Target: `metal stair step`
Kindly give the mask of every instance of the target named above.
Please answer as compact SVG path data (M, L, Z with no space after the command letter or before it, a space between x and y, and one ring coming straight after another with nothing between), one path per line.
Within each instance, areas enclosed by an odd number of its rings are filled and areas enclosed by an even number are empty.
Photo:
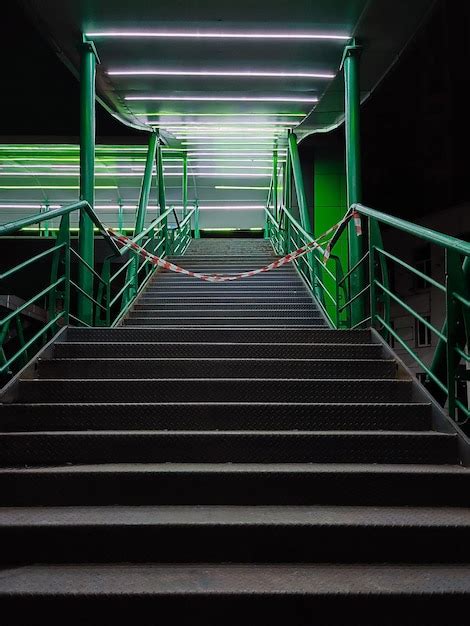
M67 624L83 624L97 610L106 611L107 620L116 623L131 623L137 612L144 611L161 614L171 614L173 623L188 624L187 615L204 615L205 624L240 624L248 614L253 615L257 623L305 626L311 614L327 614L330 626L344 624L344 614L348 613L348 622L369 626L376 624L378 615L383 626L399 624L409 626L414 623L404 616L419 615L425 624L440 624L446 615L453 614L452 626L463 626L470 593L470 567L465 565L315 564L196 564L186 563L178 565L125 563L109 565L103 564L28 565L20 568L4 569L0 584L0 597L3 607L15 616L16 624L31 623L31 615L38 612L48 614L48 623L63 624L65 615L70 615Z
M270 306L274 306L289 307L293 305L310 305L314 304L312 298L303 295L290 297L267 295L258 295L246 296L241 294L235 295L217 295L201 297L197 296L176 296L168 297L167 295L153 296L148 296L144 294L137 300L135 308L145 305L171 306L180 305L186 306L199 304L205 307L213 306L216 309L218 304L224 305L236 306L241 304L256 305L264 304Z
M242 563L319 563L324 562L357 563L425 563L440 562L467 563L470 559L470 512L469 508L312 506L246 506L207 505L203 506L93 506L48 508L44 507L12 507L0 509L0 540L3 546L0 556L2 566L35 563L116 563L120 562L199 563L237 562Z
M78 464L95 463L277 463L401 463L447 464L458 462L457 435L433 432L343 431L224 431L93 431L55 431L28 433L4 433L0 435L0 463L5 466L62 465L66 463Z
M326 323L323 318L310 316L310 317L301 316L280 318L273 316L267 317L263 316L239 317L228 316L194 317L190 315L184 316L175 316L174 314L170 317L142 317L135 315L131 315L122 322L126 326L185 326L189 327L208 326L224 326L229 328L235 326L260 327L258 326L277 327L281 328L290 326L305 327L326 327Z
M294 378L298 380L309 380L314 378L353 379L392 379L396 377L397 367L395 360L376 359L362 360L355 360L353 369L349 359L283 359L229 358L119 358L93 358L52 359L39 361L37 374L39 378L47 378L68 379L72 378L131 379L152 379L167 378L169 374L173 378L226 378L235 377L253 378Z
M185 379L175 379L170 378L154 380L117 379L113 380L87 379L76 379L64 381L60 379L19 380L19 402L126 402L138 398L143 402L153 401L170 402L177 398L181 401L235 402L246 401L283 401L294 398L297 402L313 402L324 401L326 397L331 402L408 402L412 400L413 387L412 382L407 380L309 380L297 381L293 379L207 379L203 378Z
M280 318L286 314L295 312L314 313L321 316L319 309L312 301L305 303L275 303L252 301L247 303L231 302L226 303L222 302L210 303L180 303L172 304L167 301L160 300L149 303L145 301L140 301L135 304L132 311L141 315L145 313L166 314L171 314L176 313L180 314L191 313L191 315L200 314L209 315L218 315L224 312L229 311L236 315L243 314L252 315L259 312L276 312Z
M142 294L142 298L160 298L168 296L177 297L209 297L216 296L229 297L233 296L256 297L302 297L312 299L304 284L301 284L291 288L282 287L282 291L274 291L269 287L258 286L254 285L240 284L235 281L228 283L206 283L199 285L189 284L185 284L174 286L169 286L156 284L148 287Z
M258 505L267 504L300 505L327 504L331 505L408 506L470 506L470 470L459 465L328 463L287 464L233 463L165 463L153 463L147 464L110 464L0 469L0 501L3 506L73 506L80 505L209 504Z
M177 306L179 307L164 309L166 308L142 307L136 308L131 311L128 319L141 318L158 318L163 317L187 319L188 318L218 319L223 318L244 318L255 319L258 317L274 319L294 318L298 317L305 319L323 320L322 315L317 308L313 306L304 307L294 307L281 309L264 305L252 306L248 305L243 308L236 307L214 308L198 308Z
M318 359L322 358L339 359L381 359L384 350L380 344L339 344L317 343L290 343L284 342L272 344L267 343L203 342L188 343L184 342L133 342L125 341L106 342L93 341L89 342L55 342L54 347L54 358L85 358L93 356L95 358L127 358L131 357L140 358L222 358L305 358Z
M353 343L372 344L372 335L370 330L351 330L309 329L283 329L280 335L280 330L267 328L241 329L236 328L218 329L150 328L84 328L71 327L67 329L66 341L71 342L94 341L104 342L121 341L129 341L152 342L158 341L173 342L203 342L218 343L222 342L251 343L255 342L269 344L278 343L281 338L283 342L308 343L321 343L342 344Z
M427 431L432 428L430 403L354 403L295 403L283 402L275 403L245 402L235 403L173 402L161 403L116 403L9 404L0 405L2 432L13 432L67 430L271 430L385 430Z

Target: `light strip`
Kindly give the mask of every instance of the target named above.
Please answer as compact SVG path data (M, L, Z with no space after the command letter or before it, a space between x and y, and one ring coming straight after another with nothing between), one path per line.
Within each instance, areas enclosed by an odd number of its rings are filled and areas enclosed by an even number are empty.
M271 187L257 186L234 186L220 185L216 185L214 188L217 190L254 190L258 191L260 190L265 191L269 191Z
M245 32L215 31L181 31L161 30L149 31L109 30L107 31L93 31L86 33L86 37L93 38L170 38L201 39L237 39L270 40L318 40L347 41L352 37L342 33L314 32L277 32L249 31Z
M276 122L267 120L257 123L252 121L240 122L235 119L240 116L240 113L234 113L229 115L232 119L224 124L217 120L210 122L188 122L182 121L168 122L157 120L148 122L153 126L164 128L190 129L194 130L215 127L222 129L227 129L231 127L239 128L242 127L246 130L251 127L257 130L266 129L275 130L277 126L280 130L284 130L299 123L299 120L290 120L289 122L279 121ZM151 113L137 113L135 117L150 117Z
M316 72L280 72L258 71L225 71L173 70L111 70L107 72L111 76L175 76L198 77L230 77L253 78L297 78L320 79L332 79L336 76L332 73Z
M182 126L174 126L166 125L162 127L166 130L173 131L178 134L183 133L243 133L267 135L278 135L281 133L285 133L286 128L266 127L268 128L260 127L256 127L238 126L233 124L232 126L209 126L211 125L190 127Z
M182 146L207 146L217 148L225 145L228 149L231 146L242 146L253 147L256 149L257 146L274 146L274 141L229 141L221 139L219 140L209 141L205 140L197 141L181 141Z
M53 209L61 208L62 205L55 204L57 205L50 204L52 205L40 204L0 204L0 209L42 209L46 208Z
M138 117L143 116L153 117L155 116L166 117L251 117L305 117L305 113L289 113L285 112L271 113L215 113L185 112L153 112L149 113L140 113L134 114ZM278 122L288 124L291 122ZM268 121L265 123L277 123ZM193 123L199 123L198 121Z
M127 96L123 99L127 101L181 101L204 102L286 102L309 103L317 103L319 98L315 97L306 98L294 97L247 96L246 96Z
M218 151L214 151L210 152L205 151L203 152L189 152L188 155L189 157L204 156L232 156L236 155L241 156L271 156L272 158L272 153L268 152L255 152L253 153L249 152L245 152L239 151L241 152L234 151L230 152L222 151L223 152Z
M78 190L81 188L78 186L66 186L34 185L21 185L5 186L1 185L0 188L2 190ZM99 186L99 185L95 187L95 189L108 190L118 190L118 186Z

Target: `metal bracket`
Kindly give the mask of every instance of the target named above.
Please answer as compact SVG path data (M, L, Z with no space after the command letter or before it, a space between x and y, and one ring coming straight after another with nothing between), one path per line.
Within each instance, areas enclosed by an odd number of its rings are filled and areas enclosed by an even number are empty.
M339 69L340 71L343 70L345 61L347 57L353 54L361 55L363 50L363 46L358 44L353 39L353 42L345 47Z
M82 35L82 47L92 52L93 52L94 56L95 56L97 64L101 64L101 62L95 45L93 41L89 40L85 35Z

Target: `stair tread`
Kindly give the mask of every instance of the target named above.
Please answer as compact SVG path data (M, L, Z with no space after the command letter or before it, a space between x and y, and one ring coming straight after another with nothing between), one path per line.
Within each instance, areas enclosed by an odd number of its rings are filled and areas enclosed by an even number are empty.
M48 436L61 438L65 436L71 437L76 436L89 436L94 438L101 435L121 437L134 436L146 436L150 435L162 437L168 436L213 437L241 436L246 437L270 437L274 436L303 438L308 437L333 437L338 436L352 438L377 437L391 436L395 438L404 437L434 438L449 439L455 438L457 434L432 431L365 430L361 431L351 430L272 430L226 430L222 431L212 430L131 430L117 430L98 430L92 431L84 430L50 431L46 430L29 432L19 431L12 431L5 433L0 433L0 438L13 437L31 437Z
M321 596L328 595L390 595L468 593L470 589L470 565L407 565L371 564L361 565L323 564L255 565L229 564L182 564L175 565L145 564L127 564L106 565L31 565L0 570L0 595L20 594L24 596L38 595L53 596L143 596L148 594L183 596L187 595L210 596L219 594L264 595L284 595L288 594Z
M310 363L314 362L325 363L350 363L352 359L332 358L320 358L288 357L284 358L276 357L202 357L198 356L196 357L145 357L145 363L160 362L207 362L300 362ZM117 358L111 357L91 357L63 357L47 359L47 363L80 362L115 362ZM395 363L395 359L387 359L383 358L369 359L355 358L353 362L362 364L371 363ZM119 357L119 362L142 362L142 357Z
M130 506L107 506L26 507L1 507L0 512L0 528L13 527L118 525L123 526L204 525L227 525L248 526L253 525L276 526L280 525L353 527L358 526L374 527L378 526L411 527L470 527L470 509L462 507L398 507L383 506L379 507L365 506L260 506L202 505L194 506Z
M376 474L389 475L393 474L414 475L446 475L463 476L470 475L470 468L457 464L423 464L357 463L256 463L252 462L242 463L183 463L117 463L43 466L31 467L16 467L10 468L0 467L0 475L28 475L87 474L134 474L141 475L158 473L163 474L187 473L194 474L200 473L209 474L247 474L256 473L266 475L299 474L327 475L331 474L350 475Z

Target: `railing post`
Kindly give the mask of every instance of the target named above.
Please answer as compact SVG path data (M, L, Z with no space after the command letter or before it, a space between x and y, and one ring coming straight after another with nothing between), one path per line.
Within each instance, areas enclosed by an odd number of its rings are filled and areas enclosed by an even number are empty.
M284 205L287 210L291 210L291 168L290 155L287 151L286 161L283 168L284 172L283 195L284 193Z
M378 264L376 258L375 249L378 243L377 238L377 233L379 226L375 219L369 218L369 270L370 292L370 321L371 327L374 327L377 311L377 291L375 282L376 280Z
M156 150L157 169L158 191L158 198L160 210L160 215L163 215L166 211L166 197L164 179L162 146L158 137L158 140ZM165 242L165 250L167 253L168 247L168 220L166 216L161 224L162 233L162 237Z
M452 419L456 419L456 367L455 350L457 343L457 326L459 319L456 302L453 293L459 289L455 279L460 275L461 265L460 256L457 252L446 249L446 309L447 331L446 357L447 365L448 414Z
M134 230L134 236L138 235L144 229L152 181L153 170L156 154L156 148L158 139L156 133L152 132L149 136L149 140L145 166L135 223ZM139 258L135 253L128 272L126 280L131 281L130 293L126 298L124 304L128 302L129 297L132 298L137 294L138 288L138 276Z
M361 202L362 198L360 140L360 85L359 74L361 47L354 43L345 48L342 65L344 73L345 89L345 119L346 153L347 195L348 206ZM349 254L349 268L354 267L363 256L361 238L356 235L354 225L351 220L348 230ZM350 298L362 290L365 284L364 271L362 263L352 274L350 278ZM359 298L351 304L352 326L363 320L365 316L365 311L363 299Z
M123 203L121 199L120 199L119 198L118 207L118 229L121 234L124 226Z
M186 154L183 158L183 170L182 193L183 218L183 219L187 216L188 195L188 165L187 158Z
M300 221L302 228L310 234L312 233L311 221L303 182L303 177L301 168L296 135L294 133L290 132L288 136L288 145L290 157L290 161L293 174L295 187L299 209Z
M95 196L94 190L95 176L95 93L96 63L99 62L94 44L84 38L81 51L80 84L80 199L87 201L93 208ZM94 268L94 224L85 210L81 210L79 224L79 255L90 267ZM93 303L83 294L78 292L78 317L84 322L90 325L93 323ZM83 291L92 297L94 284L93 275L85 265L80 263L78 269L78 284Z
M278 151L277 140L273 151L273 163L272 186L273 210L273 214L277 222L279 218L278 211Z
M195 239L199 239L200 238L199 217L199 204L197 200L196 200L195 204L194 223L194 235Z

